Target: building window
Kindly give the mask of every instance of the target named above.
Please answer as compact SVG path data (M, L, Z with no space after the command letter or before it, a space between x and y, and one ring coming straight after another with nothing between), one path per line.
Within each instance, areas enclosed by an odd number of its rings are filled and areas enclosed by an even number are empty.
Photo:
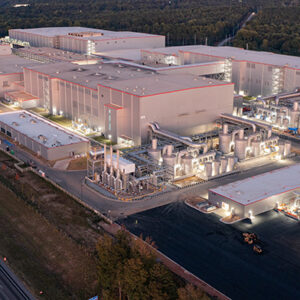
M12 135L10 131L7 131L6 133L10 138Z
M4 133L5 133L5 130L2 126L1 128L1 132Z
M7 81L3 81L3 87L9 87L9 82Z
M269 72L272 72L273 69L272 66L269 66L268 69Z

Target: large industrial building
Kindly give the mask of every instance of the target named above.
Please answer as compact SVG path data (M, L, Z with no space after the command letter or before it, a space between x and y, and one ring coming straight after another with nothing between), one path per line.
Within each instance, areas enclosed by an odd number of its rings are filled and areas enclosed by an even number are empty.
M146 61L176 65L187 65L208 62L223 62L225 70L229 71L232 70L231 80L235 85L235 90L238 94L255 96L260 95L264 96L274 94L285 91L289 92L294 90L300 86L300 58L298 57L276 54L269 52L261 52L232 47L218 47L200 45L194 46L170 47L158 49L148 49L142 50L141 56L142 60ZM187 67L186 71L190 71Z
M300 164L294 165L266 173L235 182L209 190L209 202L230 212L242 218L249 218L275 208L279 205L288 201L292 196L292 194L295 190L300 189Z
M48 121L33 114L26 111L16 111L0 114L0 122L1 132L45 159L51 161L73 156L77 154L86 154L89 149L89 140L67 131L59 126L55 125Z
M46 28L20 29L13 29L9 30L9 37L12 39L25 42L29 42L30 46L39 47L48 47L61 49L79 53L89 54L104 51L115 49L155 48L164 47L165 45L165 36L133 32L117 32L90 28L78 27L50 27Z
M233 84L189 74L174 74L152 71L142 66L137 67L123 63L105 63L94 65L76 66L70 63L58 63L60 64L42 65L31 68L24 68L25 84L25 91L40 98L39 105L48 108L53 114L62 114L74 120L86 123L91 127L99 128L107 137L117 142L120 138L132 140L136 146L146 140L149 122L158 122L162 127L184 135L188 135L211 129L214 122L220 113L224 112L231 113L233 102Z

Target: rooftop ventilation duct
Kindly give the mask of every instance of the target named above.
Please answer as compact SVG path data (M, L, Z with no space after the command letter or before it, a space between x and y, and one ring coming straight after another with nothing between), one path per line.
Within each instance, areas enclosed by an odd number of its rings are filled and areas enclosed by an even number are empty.
M36 124L38 122L34 119L31 119L30 122L32 124Z

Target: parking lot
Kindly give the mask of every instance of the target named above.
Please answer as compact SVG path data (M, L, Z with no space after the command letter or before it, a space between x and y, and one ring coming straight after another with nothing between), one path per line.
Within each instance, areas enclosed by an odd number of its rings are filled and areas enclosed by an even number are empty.
M130 216L120 221L131 231L138 235L142 233L144 237L151 236L160 250L185 268L233 299L300 299L300 223L279 213L272 211L256 217L252 224L247 220L231 226L219 222L218 217L213 214L203 214L187 206L182 202L176 202L168 205ZM259 255L254 253L251 245L245 244L241 236L244 231L255 232L262 242L263 254Z

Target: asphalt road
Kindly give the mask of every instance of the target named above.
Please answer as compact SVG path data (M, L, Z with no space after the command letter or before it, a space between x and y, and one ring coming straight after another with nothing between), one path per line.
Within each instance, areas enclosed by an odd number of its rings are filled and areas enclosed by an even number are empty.
M272 211L256 217L251 225L248 220L231 226L221 223L215 214L203 214L187 206L182 202L177 202L168 205L133 215L119 221L136 235L151 236L156 243L159 250L197 276L233 299L270 299L274 300L279 299L300 299L300 223L287 217ZM247 231L255 232L262 241L264 252L261 256L254 253L251 246L242 242L241 233Z
M2 261L0 261L0 300L34 300L33 296L27 291L23 285L18 279Z

